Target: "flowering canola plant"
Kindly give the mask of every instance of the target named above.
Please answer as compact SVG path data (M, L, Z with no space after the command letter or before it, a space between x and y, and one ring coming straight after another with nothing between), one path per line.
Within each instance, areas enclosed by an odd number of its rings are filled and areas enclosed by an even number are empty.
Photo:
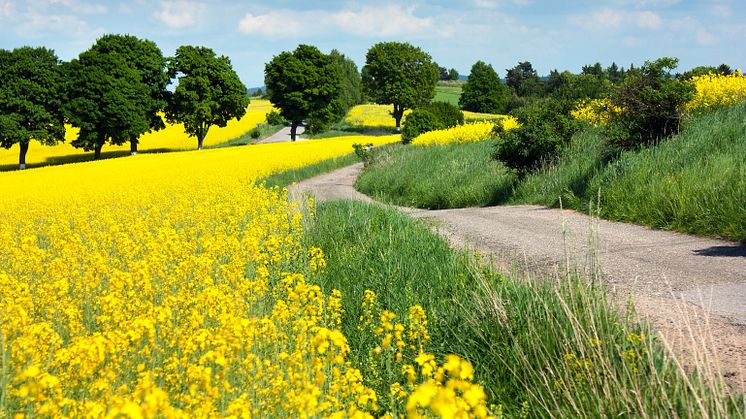
M182 417L205 416L369 417L378 407L379 398L348 359L350 348L340 329L341 295L337 290L327 294L306 279L326 267L322 250L301 245L303 213L313 215L313 205L289 200L285 190L265 188L254 183L260 176L348 153L355 142L380 144L399 140L394 137L349 137L293 143L283 143L133 157L44 168L0 174L0 245L4 250L0 255L0 416ZM426 380L406 388L407 400L400 402L415 415L444 409L446 397L459 401L460 411L486 413L481 388L471 383L470 364L452 356L440 367L422 351L421 367L427 366ZM395 337L424 342L424 327L408 330L393 327ZM425 315L415 308L411 313L414 323L426 325ZM385 337L389 324L380 322L381 336Z
M518 126L518 122L512 117L506 116L497 121L483 121L468 123L445 129L426 132L414 138L412 144L423 145L473 142L484 141L492 138L492 132L496 124L502 124L504 130L509 130Z
M570 113L573 118L584 122L591 126L597 126L608 123L611 114L620 110L619 108L612 105L609 99L604 98L604 99L581 100Z
M345 122L358 127L379 128L377 127L395 128L395 120L392 115L393 109L393 105L363 104L355 106L349 110L344 119ZM405 110L404 116L402 122L404 121L411 110Z
M226 127L211 127L205 140L204 146L217 145L238 137L246 133L264 121L267 113L273 109L270 102L266 100L252 100L244 117L239 120L233 119L229 121ZM184 131L183 124L166 124L166 128L161 130L143 134L140 138L138 146L139 151L166 150L184 150L197 149L197 140L189 137ZM89 154L81 149L75 148L69 144L77 137L79 129L68 126L66 131L65 142L52 146L44 146L34 140L30 144L26 163L34 164L47 162L56 158ZM18 162L19 146L15 145L9 149L0 149L0 165L10 165L15 167ZM104 151L117 151L126 152L130 150L130 145L127 143L120 146L105 145Z
M746 77L738 70L730 75L723 75L709 74L695 77L691 80L695 87L695 95L686 105L687 110L693 112L700 112L718 108L730 106L738 102L746 99Z

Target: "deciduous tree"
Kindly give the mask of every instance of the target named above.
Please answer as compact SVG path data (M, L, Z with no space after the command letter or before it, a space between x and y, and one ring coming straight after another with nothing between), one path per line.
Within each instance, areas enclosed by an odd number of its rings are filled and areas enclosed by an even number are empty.
M213 50L205 47L182 46L177 49L175 56L168 61L168 73L171 78L178 78L178 83L170 99L166 109L166 119L172 123L183 123L187 134L192 137L197 137L198 149L202 149L204 140L211 126L225 127L230 119L239 119L245 115L249 100L248 90L233 69L229 57L217 56Z
M313 119L315 123L322 125L334 119L335 115L335 101L338 97L342 79L341 71L334 58L329 55L321 53L316 47L307 45L300 45L292 52L285 51L273 58L265 67L265 83L267 87L268 96L273 105L280 109L281 115L291 123L291 140L295 141L298 126L306 119Z
M366 63L362 70L364 92L378 104L392 104L394 108L392 114L396 122L397 130L401 125L401 120L406 109L410 109L425 105L434 97L435 87L439 77L439 70L437 65L432 62L431 56L420 49L408 43L394 42L383 42L375 45L368 50L366 57Z
M80 128L78 136L71 144L87 151L94 150L94 159L100 159L102 146L108 142L114 145L121 145L133 138L137 138L151 128L147 112L142 105L149 102L150 94L146 85L142 81L141 74L125 56L113 51L102 52L95 45L64 66L65 72L67 94L70 99L63 106L66 116L72 125Z
M487 64L482 61L478 61L472 67L466 83L462 86L462 93L458 103L463 109L474 112L493 113L503 113L511 95L509 88L502 84L499 77L491 65Z
M165 124L161 115L166 106L169 93L166 88L170 82L166 68L166 60L161 51L153 41L143 40L131 35L120 35L112 34L101 37L91 49L96 52L107 54L111 53L121 55L126 62L137 70L140 76L140 81L145 87L148 93L139 99L143 100L138 104L146 114L150 130L155 131L165 128ZM131 147L131 154L136 154L139 136L129 139Z
M8 149L19 143L19 169L24 169L26 165L26 156L31 140L36 140L45 145L53 145L64 140L65 129L62 109L63 93L61 72L58 58L51 49L23 47L12 51L0 50L0 80L2 84L0 91L0 146Z

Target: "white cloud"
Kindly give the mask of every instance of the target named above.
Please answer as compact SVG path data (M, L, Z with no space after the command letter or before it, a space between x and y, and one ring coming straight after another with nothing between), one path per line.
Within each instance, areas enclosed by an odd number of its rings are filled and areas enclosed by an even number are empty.
M3 0L1 1L0 2L0 19L9 17L14 14L15 10L14 2Z
M715 44L717 40L715 36L706 30L701 28L696 31L696 35L695 37L697 44L703 46L707 46Z
M607 8L603 8L586 14L571 16L570 22L579 26L594 30L603 30L624 28L632 25L644 29L660 29L663 25L663 20L657 13L650 11L629 11Z
M722 18L728 18L732 16L733 12L729 5L723 4L715 4L710 7L710 13L714 16Z
M382 7L365 7L358 11L345 10L330 15L330 21L339 28L349 33L365 36L385 37L412 34L420 34L431 30L435 31L432 18L422 18L414 16L414 7L401 8L395 4Z
M207 11L207 6L202 3L187 1L160 1L160 10L153 14L156 18L168 27L172 29L180 29L192 26L198 23L200 16Z
M633 16L633 18L639 27L649 29L659 29L662 25L662 20L659 15L653 12L647 11L636 13Z
M390 4L378 7L364 6L358 9L348 9L336 11L322 11L318 10L306 11L279 10L257 15L248 12L239 23L239 30L244 33L251 34L258 34L275 37L290 37L330 31L340 31L352 35L368 37L387 37L411 35L424 35L440 37L450 36L451 32L449 25L436 25L433 17L419 17L414 14L416 8Z
M69 14L57 14L29 12L23 16L21 24L17 25L17 33L23 36L33 38L40 37L52 33L63 33L69 36L77 37L80 36L88 36L92 31L87 22L77 16Z
M500 2L497 0L474 0L474 4L477 8L488 9L494 9L498 7Z

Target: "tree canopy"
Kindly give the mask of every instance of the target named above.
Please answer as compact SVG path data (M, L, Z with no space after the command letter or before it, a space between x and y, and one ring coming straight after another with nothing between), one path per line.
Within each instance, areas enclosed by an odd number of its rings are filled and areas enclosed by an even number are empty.
M249 100L248 90L233 69L229 57L217 56L213 50L205 47L182 46L177 49L175 56L168 62L168 73L170 78L178 78L178 83L170 99L166 109L166 119L172 123L183 123L187 134L198 139L198 149L202 150L203 142L211 126L225 127L230 120L235 118L239 119L245 115Z
M522 97L529 96L542 96L544 88L543 83L530 62L521 62L513 68L507 70L507 77L506 84L512 88L517 95Z
M145 86L148 94L138 98L142 100L139 104L146 115L150 130L156 131L166 127L160 114L166 107L169 94L167 90L170 80L166 71L166 60L161 51L154 42L147 40L142 40L130 35L105 35L97 41L92 50L96 52L106 54L111 53L121 55L126 62L138 71L141 83ZM138 137L130 137L132 155L137 152Z
M502 84L499 77L491 65L487 64L482 61L478 61L472 67L466 83L462 86L462 93L458 103L463 109L474 112L491 113L504 113L506 105L510 99L510 89L506 86Z
M150 93L146 85L142 82L141 74L127 58L115 51L108 51L95 45L64 66L69 99L63 107L70 123L80 129L77 139L72 142L73 146L89 151L94 150L96 159L100 158L102 147L107 141L115 145L121 145L133 138L137 138L151 128L147 112L142 105L150 101Z
M331 56L320 52L316 47L308 45L300 45L292 52L285 51L274 57L265 67L265 82L270 102L279 109L282 116L291 123L291 140L295 142L297 128L305 119L312 119L315 123L324 124L335 119L335 101L338 97L342 81L342 73L336 60Z
M340 71L341 75L341 87L334 103L335 109L335 115L338 119L344 117L350 108L363 102L361 75L355 62L343 54L336 50L331 50L330 55Z
M0 146L9 149L15 144L19 144L19 169L25 169L25 157L32 139L37 140L43 144L50 145L63 141L65 132L64 115L62 111L63 91L61 72L58 58L51 49L23 47L12 51L0 50L0 78L2 85L0 92Z
M392 42L381 42L370 48L366 56L366 63L362 70L362 75L364 92L378 104L393 104L393 110L392 115L395 119L398 130L405 110L419 107L425 105L434 97L435 87L439 77L439 70L437 64L433 63L430 55L424 52L419 48L408 43Z

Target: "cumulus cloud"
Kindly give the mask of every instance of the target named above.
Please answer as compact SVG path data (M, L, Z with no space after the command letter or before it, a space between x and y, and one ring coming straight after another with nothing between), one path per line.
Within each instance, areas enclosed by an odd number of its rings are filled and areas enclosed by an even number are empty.
M9 17L14 14L15 8L13 2L5 0L1 0L3 1L0 1L0 19Z
M644 29L660 29L663 25L663 20L657 13L650 11L629 11L616 9L604 8L586 14L571 16L569 21L576 25L590 29L596 30L617 29L632 26Z
M200 16L207 11L207 6L203 3L188 1L160 1L160 10L154 13L154 17L171 29L180 29L193 26L198 22Z
M248 34L258 34L275 37L291 37L329 31L339 31L353 35L367 37L387 37L413 35L431 35L443 37L450 34L447 25L436 25L433 17L419 17L415 15L415 8L411 6L401 6L392 4L378 7L365 6L358 9L347 9L336 11L327 11L315 10L307 11L277 10L262 14L247 13L239 24L239 31Z

